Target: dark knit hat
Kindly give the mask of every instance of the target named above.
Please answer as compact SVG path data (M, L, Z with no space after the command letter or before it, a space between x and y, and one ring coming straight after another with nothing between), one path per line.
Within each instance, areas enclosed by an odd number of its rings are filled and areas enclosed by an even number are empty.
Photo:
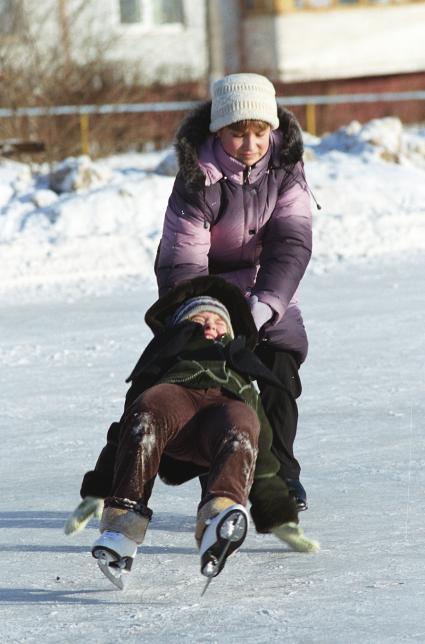
M171 321L171 327L185 320L194 316L198 313L206 311L214 313L220 316L227 324L229 334L233 339L234 335L229 313L226 307L217 299L207 296L201 296L188 299L175 311Z

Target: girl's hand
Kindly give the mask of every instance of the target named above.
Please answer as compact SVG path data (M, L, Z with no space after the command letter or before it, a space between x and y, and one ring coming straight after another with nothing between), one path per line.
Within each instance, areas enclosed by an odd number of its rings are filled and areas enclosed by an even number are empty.
M64 526L64 533L70 535L75 534L85 528L85 527L91 518L100 518L103 510L104 501L100 498L91 496L86 496L72 513L67 520Z

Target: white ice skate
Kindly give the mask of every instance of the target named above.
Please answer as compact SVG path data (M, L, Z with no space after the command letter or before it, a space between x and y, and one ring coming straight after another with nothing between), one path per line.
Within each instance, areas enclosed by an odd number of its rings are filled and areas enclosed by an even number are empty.
M112 583L121 590L124 589L132 564L137 552L137 543L121 533L112 531L104 531L94 543L91 550L93 557L97 559L99 568Z
M230 506L206 522L206 528L202 538L200 547L201 567L201 573L210 579L218 575L224 567L227 557L238 549L241 545L246 537L248 526L248 515L245 507L239 504L235 504Z

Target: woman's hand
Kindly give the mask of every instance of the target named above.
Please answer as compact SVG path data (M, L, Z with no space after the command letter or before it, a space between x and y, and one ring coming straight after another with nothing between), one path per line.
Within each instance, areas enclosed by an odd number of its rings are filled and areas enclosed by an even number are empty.
M271 319L273 315L273 311L269 305L259 301L257 296L254 295L250 297L249 302L251 309L251 313L255 324L258 331Z

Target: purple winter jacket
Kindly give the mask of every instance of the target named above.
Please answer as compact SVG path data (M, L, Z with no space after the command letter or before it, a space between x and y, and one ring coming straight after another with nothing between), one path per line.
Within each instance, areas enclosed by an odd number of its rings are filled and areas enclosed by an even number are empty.
M187 118L177 134L176 148L179 162L179 169L165 215L163 232L155 267L160 297L180 282L203 275L216 274L236 285L247 295L252 294L272 308L274 316L265 328L288 326L284 331L286 349L298 351L302 362L307 352L307 339L300 312L296 303L296 291L310 259L312 243L310 195L304 174L302 160L303 148L301 131L295 118L288 110L279 109L280 128L272 132L268 153L250 168L225 152L218 138L209 132L211 102L207 102Z

